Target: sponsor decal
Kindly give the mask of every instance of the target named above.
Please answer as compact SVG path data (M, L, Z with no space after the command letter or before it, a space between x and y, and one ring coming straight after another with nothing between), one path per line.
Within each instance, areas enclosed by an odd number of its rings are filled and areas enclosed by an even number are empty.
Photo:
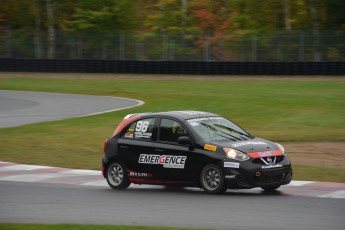
M185 167L185 163L187 158L187 156L166 155L158 155L144 154L140 154L138 162L141 164L158 164L163 165L164 168L175 168L182 169Z
M243 146L248 145L268 145L264 142L260 141L246 141L244 142L236 143L231 145L233 148L234 146L234 148Z
M258 153L260 157L275 156L274 152L270 151L265 151L267 152L258 152Z
M178 112L190 115L200 115L207 114L205 112L195 111L178 111Z
M130 133L125 133L125 137L128 138L133 138L134 136L134 134Z
M188 122L191 126L197 126L200 124L198 123L202 121L217 120L225 119L222 117L201 117L203 118L199 118L189 119Z
M212 145L208 144L205 144L204 147L205 150L216 151L217 147L217 146Z
M281 156L282 154L280 150L272 150L268 151L266 151L254 152L248 153L246 154L253 158L263 158L270 157Z
M152 134L152 133L137 132L135 132L135 137L138 138L151 138Z
M224 167L229 168L239 168L240 164L241 163L231 162L224 162Z
M129 174L127 174L131 177L135 177L146 178L151 178L153 176L152 173L147 173L139 172L129 171Z
M276 164L278 165L274 165L262 166L262 169L267 169L276 168L280 168L284 166L280 164Z
M259 155L263 157L270 156L275 156L274 152L272 151L267 151L263 152L259 152Z

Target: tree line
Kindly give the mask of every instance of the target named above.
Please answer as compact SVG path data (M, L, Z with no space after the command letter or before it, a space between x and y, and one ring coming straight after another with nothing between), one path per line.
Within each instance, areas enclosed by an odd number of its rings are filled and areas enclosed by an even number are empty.
M320 40L329 30L335 36L345 36L345 1L341 0L29 0L1 0L0 13L0 39L3 45L2 50L13 45L21 34L32 34L31 38L34 42L36 57L56 58L60 41L68 43L75 42L75 50L82 45L84 50L91 46L103 47L103 56L106 55L107 47L113 44L114 36L117 36L119 58L124 55L124 48L129 39L133 39L151 44L162 44L149 47L151 53L155 53L165 57L192 54L204 55L213 60L239 60L239 50L244 48L238 44L246 40L250 47L251 58L254 59L258 49L257 36L266 35L260 40L260 44L281 39L278 35L283 33L284 37L303 32L311 37L310 42L314 44L313 54L316 61L320 52ZM343 58L344 44L340 43L326 51L332 55ZM309 43L304 36L299 36L298 45ZM150 56L146 53L138 58L146 59ZM62 34L70 36L63 41ZM135 49L140 51L140 42ZM283 45L280 52L285 52ZM70 40L72 34L75 41ZM137 50L136 55L141 55Z

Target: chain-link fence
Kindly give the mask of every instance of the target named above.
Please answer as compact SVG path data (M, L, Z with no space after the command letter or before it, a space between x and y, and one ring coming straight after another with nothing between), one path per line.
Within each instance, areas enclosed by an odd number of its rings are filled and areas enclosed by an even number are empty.
M159 61L236 61L241 62L272 61L286 62L307 61L345 61L345 31L295 31L291 32L281 31L261 34L255 33L237 36L226 39L213 40L204 36L189 34L159 34L137 33L120 32L116 34L100 33L96 34L76 33L61 31L56 31L53 38L48 39L45 31L29 31L6 28L0 28L0 58L24 58L45 59L49 58L60 59L81 59Z

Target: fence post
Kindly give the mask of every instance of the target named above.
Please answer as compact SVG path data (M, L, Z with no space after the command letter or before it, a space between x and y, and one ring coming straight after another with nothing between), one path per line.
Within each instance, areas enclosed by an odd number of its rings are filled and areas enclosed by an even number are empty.
M11 39L12 39L11 32L11 27L0 27L0 31L1 33L0 38L0 42L2 42L0 46L0 54L1 58L3 56L10 58L11 58Z
M252 35L252 61L257 61L257 37L256 35Z
M103 45L102 43L102 52L101 59L106 60L107 58L107 46L105 42Z
M70 59L75 59L76 55L76 38L77 40L76 36L68 36L71 38L69 38L70 54Z
M78 35L77 40L77 56L79 59L83 58L83 37L82 35Z
M125 58L125 35L122 31L120 34L120 40L119 44L120 46L119 48L120 60L124 60Z
M13 57L12 56L12 32L11 27L9 27L7 28L6 41L6 56L9 58Z
M299 61L304 61L304 51L305 47L304 34L302 33L300 33L299 38Z
M164 61L168 59L168 42L167 35L165 34L163 35L162 36L162 46L163 50L161 59Z
M41 59L40 58L42 57L41 52L42 54L41 49L41 35L39 26L40 22L38 21L36 21L36 25L34 38L35 54L35 58Z
M209 41L208 36L206 36L204 48L204 61L210 61L210 45Z
M170 61L174 61L175 59L175 44L173 40L170 40L169 45L169 59Z
M55 15L54 14L54 10L53 1L51 0L46 0L46 10L48 21L47 19L48 25L48 41L47 39L48 44L47 57L48 59L52 59L55 58L55 39L56 37L54 23L54 19Z
M143 42L139 42L137 41L135 46L136 52L136 60L137 60L141 61L145 59L144 55L144 51L145 45Z

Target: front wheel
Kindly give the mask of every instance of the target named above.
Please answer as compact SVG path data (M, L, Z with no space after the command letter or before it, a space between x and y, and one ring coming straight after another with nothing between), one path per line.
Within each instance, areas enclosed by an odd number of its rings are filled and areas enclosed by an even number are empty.
M201 172L200 177L201 186L205 192L213 194L217 194L224 193L227 189L225 182L223 173L220 167L216 165L211 164L206 166L205 166Z
M113 162L107 167L107 171L106 173L107 177L106 178L108 183L111 188L116 189L124 189L128 188L131 183L130 182L128 179L127 171L125 166L117 162Z

